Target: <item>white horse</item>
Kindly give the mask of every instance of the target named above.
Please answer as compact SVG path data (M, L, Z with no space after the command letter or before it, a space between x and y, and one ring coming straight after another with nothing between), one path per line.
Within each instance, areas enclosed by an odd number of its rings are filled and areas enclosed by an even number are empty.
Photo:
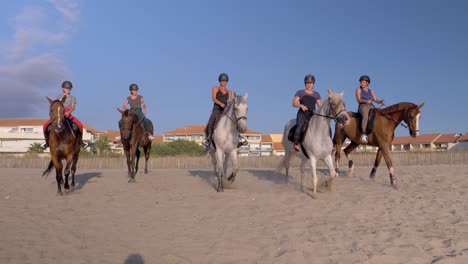
M303 186L303 177L307 160L306 153L309 158L313 177L313 193L312 197L316 198L317 184L318 182L316 170L316 164L318 160L323 160L330 171L330 177L329 184L331 184L335 176L337 176L333 166L332 151L333 145L330 133L330 120L333 119L338 123L342 125L349 125L349 119L343 99L343 93L334 93L328 88L328 94L322 105L312 117L309 122L308 128L304 139L302 143L302 147L300 152L293 151L293 142L288 140L288 135L290 130L296 123L296 119L292 119L286 123L282 141L285 149L285 155L275 171L281 171L284 167L286 170L286 177L288 177L290 162L293 155L298 156L301 160L301 164L300 168L301 174L301 189ZM304 154L303 151L307 152Z
M232 101L227 106L220 118L213 132L212 139L213 137L212 143L210 146L210 154L214 168L214 172L218 180L217 191L224 191L224 182L226 179L230 183L234 182L236 175L239 170L237 160L237 148L239 141L239 135L247 130L247 113L248 107L247 103L248 93L242 96L238 96L235 92ZM227 171L229 166L229 161L232 161L232 172L230 176L226 178Z

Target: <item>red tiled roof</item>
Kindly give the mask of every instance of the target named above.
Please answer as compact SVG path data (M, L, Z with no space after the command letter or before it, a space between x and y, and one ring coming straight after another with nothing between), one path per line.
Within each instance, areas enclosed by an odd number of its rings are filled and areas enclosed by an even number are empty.
M261 142L264 143L269 143L273 142L272 137L269 135L262 135L261 138Z
M273 150L279 151L284 150L284 147L282 143L280 142L274 142L273 145Z
M247 131L243 133L240 134L244 135L261 135L261 133L253 130L247 129Z
M163 141L163 136L161 135L157 135L153 137L155 138L154 139L152 143L155 144L164 142Z
M465 135L461 135L458 139L458 141L468 141L468 134L463 134Z
M108 141L114 142L115 143L120 142L120 138L117 139L117 137L120 137L120 131L116 130L110 130L102 132L99 135L100 139L102 137L107 137Z
M41 126L49 119L47 118L0 118L0 127L8 127L27 126ZM84 128L88 131L94 133L98 132L98 130L85 123L82 123Z
M401 137L395 137L393 141L392 142L393 145L398 144L427 144L432 143L442 134L422 134L414 138L409 136Z
M434 141L434 143L455 143L460 135L456 134L452 133L454 134L443 134Z
M182 128L177 128L174 130L162 133L165 135L172 135L191 134L204 134L205 125L190 125Z

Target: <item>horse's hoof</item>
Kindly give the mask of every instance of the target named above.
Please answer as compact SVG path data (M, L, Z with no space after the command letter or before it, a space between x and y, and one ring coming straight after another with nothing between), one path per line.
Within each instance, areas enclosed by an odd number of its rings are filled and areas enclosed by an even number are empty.
M311 196L313 199L317 199L317 197L318 199L317 194L313 194L315 193L311 194Z
M136 183L136 180L133 178L131 178L127 181L130 183Z
M392 187L395 189L399 189L399 184L395 182L393 184L392 182Z
M58 191L56 195L59 196L63 196L63 195L62 191Z

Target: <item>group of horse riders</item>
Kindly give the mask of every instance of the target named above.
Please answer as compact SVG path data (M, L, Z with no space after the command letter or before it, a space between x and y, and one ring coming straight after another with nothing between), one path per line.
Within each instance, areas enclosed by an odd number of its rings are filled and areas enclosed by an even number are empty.
M315 112L316 106L320 107L322 105L320 93L314 91L315 77L311 74L307 74L304 79L305 88L297 91L294 96L292 106L298 109L296 119L297 125L294 134L294 151L300 151L299 143L300 135L303 125L309 121ZM226 87L230 77L225 73L221 73L218 78L219 86L214 86L212 92L213 108L208 122L205 128L205 137L202 143L205 147L209 147L211 143L211 137L217 121L232 98L232 91ZM368 119L369 111L374 108L373 101L384 105L384 100L378 100L374 92L369 88L370 80L369 76L364 75L359 78L360 85L355 92L357 102L359 103L358 112L362 115L361 130L361 143L366 144L367 142L366 128ZM123 112L130 104L130 110L142 120L142 125L150 141L153 141L153 132L148 120L145 116L147 113L147 107L142 96L138 94L139 86L133 83L129 86L130 94L126 99L122 107ZM73 86L69 80L62 83L62 93L56 99L61 100L65 95L66 99L64 105L65 117L78 127L76 136L82 148L88 147L82 140L83 126L81 122L75 117L72 114L76 106L76 98L71 93ZM43 150L48 147L50 119L43 126L45 141L42 145ZM240 136L238 148L248 144L247 140ZM119 128L121 128L121 123L119 120Z

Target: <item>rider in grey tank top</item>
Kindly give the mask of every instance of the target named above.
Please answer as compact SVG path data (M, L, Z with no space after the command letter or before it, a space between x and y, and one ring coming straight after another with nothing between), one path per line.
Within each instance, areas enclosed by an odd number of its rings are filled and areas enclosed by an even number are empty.
M356 99L359 104L358 111L362 115L361 126L361 143L366 144L368 143L367 130L366 132L367 127L369 112L371 109L376 107L371 102L376 102L384 105L384 100L378 100L374 93L368 86L370 83L370 78L366 75L362 75L359 80L362 85L356 89Z

